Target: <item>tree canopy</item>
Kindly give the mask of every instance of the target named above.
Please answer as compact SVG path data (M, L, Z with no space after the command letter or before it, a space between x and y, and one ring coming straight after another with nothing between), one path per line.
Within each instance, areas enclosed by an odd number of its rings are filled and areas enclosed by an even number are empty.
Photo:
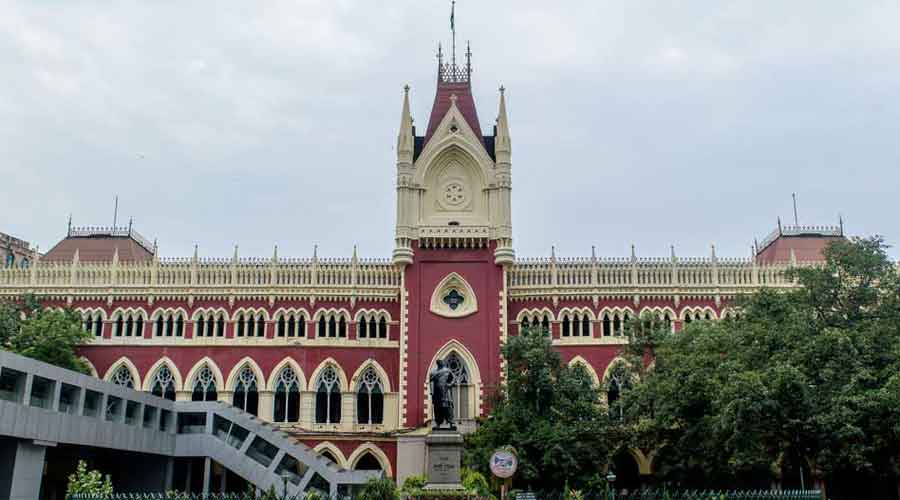
M482 421L478 429L467 438L464 459L467 466L490 477L489 458L496 449L506 446L514 447L519 461L518 470L514 479L515 487L536 489L557 489L564 484L580 488L596 478L609 458L611 441L608 437L609 420L599 401L597 388L593 387L590 375L580 366L570 367L564 364L552 345L549 335L539 327L524 330L520 335L511 337L502 349L507 365L508 381L494 399L490 416Z
M718 322L696 321L674 335L663 329L646 328L647 317L632 323L627 351L640 382L624 395L627 435L632 445L657 449L657 476L687 486L729 486L772 478L781 466L801 467L831 476L847 471L872 477L897 477L900 460L900 281L895 265L886 257L884 241L877 237L834 242L825 249L825 265L796 268L789 273L802 286L786 291L763 289L737 302L737 317Z
M43 307L33 296L28 296L20 301L0 301L0 348L28 357L84 373L90 372L87 364L77 356L75 348L91 340L91 334L84 331L81 325L81 319L77 313L68 309L62 310Z

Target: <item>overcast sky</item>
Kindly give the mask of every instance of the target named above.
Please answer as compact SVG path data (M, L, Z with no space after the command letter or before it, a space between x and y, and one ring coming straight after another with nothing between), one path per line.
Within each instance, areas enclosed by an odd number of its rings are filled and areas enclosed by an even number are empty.
M389 257L393 247L395 148L403 85L411 84L413 115L422 134L434 95L437 42L449 42L449 1L154 1L4 0L0 12L0 230L49 248L64 235L70 212L76 225L112 224L114 195L120 195L120 223L133 216L139 232L159 240L162 256L189 256L197 243L202 256L230 256L236 243L242 255L270 256L276 242L281 256L309 256L315 243L321 255L349 256L355 243L363 257ZM472 40L475 97L483 130L490 131L496 115L499 85L506 85L513 149L513 221L518 256L548 256L552 244L562 256L589 256L593 244L601 256L628 256L632 242L641 256L666 256L672 243L680 255L708 255L713 242L720 256L749 256L751 243L774 229L777 217L792 221L791 192L797 191L802 224L836 224L841 212L849 234L883 234L891 244L900 244L900 1L799 0L687 2L618 0L458 0L456 17L459 40Z

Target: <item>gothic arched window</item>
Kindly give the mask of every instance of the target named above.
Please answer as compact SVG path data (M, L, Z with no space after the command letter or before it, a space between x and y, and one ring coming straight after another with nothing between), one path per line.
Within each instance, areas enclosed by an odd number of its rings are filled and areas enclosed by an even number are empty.
M621 420L624 419L624 408L621 403L621 395L630 388L629 375L625 367L620 364L612 369L607 381L606 388L607 399L610 417Z
M608 313L604 313L603 317L603 321L602 332L603 336L610 336L612 332L612 323L610 317Z
M382 339L388 338L388 328L387 321L385 317L381 317L378 324L378 337Z
M590 322L589 318L586 313L582 318L581 332L581 336L585 337L590 336Z
M162 365L155 373L151 387L151 393L156 396L175 401L175 387L174 378L169 368L165 365Z
M115 371L111 379L112 383L123 386L129 388L134 388L136 384L130 370L124 365L122 365Z
M384 469L381 463L372 453L367 451L359 458L354 466L354 470L369 471L380 471Z
M384 405L384 393L381 380L374 368L370 365L362 374L357 391L357 422L360 424L381 424L383 421Z
M216 377L208 366L204 365L197 373L192 390L192 401L217 401Z
M258 402L257 379L252 369L248 366L244 366L239 373L234 390L233 399L233 406L253 415L258 415Z
M447 357L445 361L452 374L450 381L450 387L451 395L454 406L455 417L457 420L467 418L471 418L471 410L469 407L470 398L469 393L472 389L469 378L468 370L464 361L454 352Z
M571 324L568 314L567 314L563 316L562 327L562 336L566 337L570 336Z
M362 339L367 338L368 331L368 323L365 317L361 317L358 323L358 330L357 334L358 338Z
M275 392L273 417L275 422L295 422L299 421L299 401L300 397L299 380L294 370L289 367L284 367L279 374Z
M339 379L336 371L334 367L329 365L320 374L316 383L316 423L340 423L341 417L341 396Z

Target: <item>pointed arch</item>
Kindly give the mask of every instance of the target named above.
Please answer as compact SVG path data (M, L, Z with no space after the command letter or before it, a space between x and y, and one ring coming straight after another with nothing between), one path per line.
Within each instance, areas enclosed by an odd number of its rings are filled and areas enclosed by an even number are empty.
M349 385L347 377L341 365L332 357L328 357L320 363L312 373L309 378L311 390L315 390L315 386L322 371L330 365L333 366L340 382L341 393L346 393L349 389Z
M247 365L255 375L257 386L261 386L265 384L266 380L261 369L255 361L250 356L245 356L233 366L226 380L225 389L227 391L233 391L237 383L237 379L242 369Z
M391 388L390 379L386 371L377 361L372 358L369 358L361 364L354 373L349 382L349 387L353 390L355 390L360 380L360 378L366 369L371 366L379 376L384 387L384 392L387 393L391 392Z
M451 272L444 277L435 287L430 300L430 311L435 314L449 318L459 318L468 316L478 311L478 304L477 297L474 290L471 286L462 276L455 272ZM454 291L458 294L462 295L462 300L456 307L445 302L445 297Z
M190 317L191 321L195 321L200 318L201 314L202 316L211 315L217 319L220 317L226 321L230 321L230 316L226 310L222 307L214 308L204 308L200 307L202 308L195 309Z
M456 354L466 364L469 380L469 385L473 391L472 419L480 416L482 412L482 399L481 395L482 385L482 380L479 366L473 354L462 343L455 339L451 339L440 349L433 356L428 366L425 379L423 382L424 398L425 403L423 410L426 418L430 419L432 414L431 401L429 395L429 391L427 374L434 370L438 359L446 359L452 354Z
M281 360L272 370L268 379L265 383L265 387L267 391L275 392L278 383L280 375L283 369L290 367L297 376L300 391L303 392L307 390L308 384L305 374L299 364L292 358L289 356Z
M314 321L316 321L323 316L327 317L332 315L339 318L342 317L349 322L351 319L351 315L347 309L343 308L329 308L325 309L317 309L312 319Z
M141 378L136 367L130 359L125 356L122 356L115 362L109 368L104 375L103 380L110 382L118 369L124 366L131 374L135 389L141 387Z
M232 313L232 318L236 317L240 314L242 314L246 317L251 316L255 318L262 314L265 321L269 321L270 317L268 311L264 308L260 307L256 308L252 307L241 307L236 310Z
M313 451L320 455L324 451L328 451L340 462L335 464L342 469L348 469L348 463L346 458L337 446L332 443L327 441L323 441L314 447Z
M696 319L696 315L702 319L706 319L707 314L711 320L715 320L719 319L718 315L712 307L708 306L687 306L682 309L678 318L683 321L691 319ZM689 319L688 313L692 316Z
M584 367L591 377L593 384L594 388L599 388L601 386L599 377L596 372L589 362L579 355L576 355L567 363L570 368L576 365L580 365Z
M184 390L192 390L195 383L198 372L205 366L208 366L215 377L215 381L216 391L220 393L225 390L224 380L225 380L221 371L217 364L212 359L207 356L205 356L195 363L184 380L186 389Z
M162 366L166 366L172 374L175 385L175 391L183 391L183 380L176 364L165 355L150 367L143 382L142 389L145 392L150 392L152 389L153 380L157 372Z
M281 317L289 314L300 315L304 316L306 318L311 318L310 313L303 307L291 307L287 308L283 307L279 307L272 316L273 320L276 320Z
M97 370L95 366L87 357L81 356L79 359L85 363L88 367L92 376L99 379L100 377Z
M620 356L617 356L611 360L604 370L602 381L604 384L608 381L610 376L615 368L620 365L631 368L631 364L625 359Z
M530 320L534 318L542 319L547 316L551 322L555 321L556 317L548 307L544 307L539 309L523 309L516 315L516 322L520 324L525 320Z
M367 452L373 455L380 464L384 472L387 477L393 477L393 473L390 461L386 454L376 445L371 442L365 442L356 448L347 460L348 468L354 471L358 462Z

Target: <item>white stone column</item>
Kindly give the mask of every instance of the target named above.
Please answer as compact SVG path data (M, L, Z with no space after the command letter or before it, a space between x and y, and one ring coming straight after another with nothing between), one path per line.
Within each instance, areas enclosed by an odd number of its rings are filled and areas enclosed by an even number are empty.
M356 419L355 410L355 394L349 391L341 394L341 400L342 405L341 414L341 422L340 426L343 431L352 431L354 427Z
M258 415L260 419L266 422L272 422L274 409L274 393L270 391L258 392Z
M0 471L0 498L7 498L11 500L32 500L39 495L43 475L46 447L20 441L16 444L14 449L0 453L0 458L8 459L12 456L12 467L8 469L9 477L3 477L3 471Z
M315 412L314 414L315 393L306 391L300 393L300 424L303 426L308 428L314 425L314 420Z

